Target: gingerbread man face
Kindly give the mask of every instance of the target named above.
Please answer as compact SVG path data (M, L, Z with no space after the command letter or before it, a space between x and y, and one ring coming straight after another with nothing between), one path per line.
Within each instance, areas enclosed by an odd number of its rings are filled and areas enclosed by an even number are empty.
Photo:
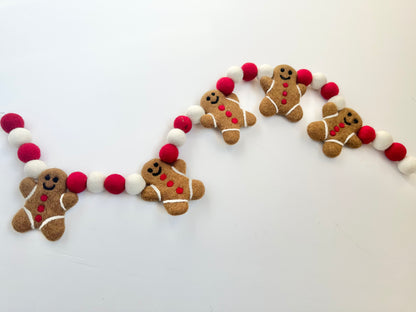
M275 68L273 72L273 79L277 81L288 82L295 82L296 84L297 77L297 73L295 69L288 65L280 65L276 67Z
M349 108L345 108L339 112L339 114L343 121L346 126L346 127L350 127L352 132L357 132L362 126L362 120L360 116L353 110Z
M152 160L147 162L143 167L141 174L145 181L149 184L158 184L166 175L166 171L170 169L170 166L163 162L158 159L154 159Z
M64 193L66 189L66 181L67 177L66 173L59 169L53 168L55 169L48 169L43 172L41 176L39 176L38 183L38 187L42 189L45 193L50 193L55 192L60 193Z
M216 110L223 100L226 98L223 93L222 93L217 90L210 90L203 95L201 99L201 103L200 103L202 107L206 112L209 111Z

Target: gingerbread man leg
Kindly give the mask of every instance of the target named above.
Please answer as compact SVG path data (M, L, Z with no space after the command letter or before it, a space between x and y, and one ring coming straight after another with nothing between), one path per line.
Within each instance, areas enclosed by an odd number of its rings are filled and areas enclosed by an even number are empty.
M253 114L249 112L245 111L244 113L245 113L246 122L247 126L251 126L255 124L256 122L256 116Z
M13 228L18 232L22 232L21 233L31 230L32 228L31 220L29 218L26 212L25 212L23 208L17 212L13 218L12 223Z
M223 131L222 129L223 138L226 143L230 145L232 145L238 142L240 137L240 130L238 129L224 129Z
M175 201L177 200L166 200L168 201L164 201L163 204L165 208L170 215L180 215L186 213L188 209L189 205L187 200L181 200L177 202Z
M323 145L323 153L327 156L331 158L338 156L341 153L342 149L342 145L335 142L325 142Z
M192 185L191 183L192 189L192 194L191 198L192 200L196 200L202 198L205 192L205 188L203 183L201 181L197 180L192 180Z
M261 102L259 108L259 109L262 114L263 115L267 117L272 116L278 113L278 108L271 98L267 97L265 97Z
M292 122L296 122L303 118L303 111L301 107L299 105L295 107L286 114L286 118L290 121Z
M48 219L44 222L40 228L40 229L46 238L51 241L55 241L59 239L63 234L65 230L65 227L64 218L58 218L60 219L55 219L48 222L47 223Z
M318 141L324 141L326 138L326 129L324 121L317 121L309 124L307 128L308 135L309 135L311 139Z

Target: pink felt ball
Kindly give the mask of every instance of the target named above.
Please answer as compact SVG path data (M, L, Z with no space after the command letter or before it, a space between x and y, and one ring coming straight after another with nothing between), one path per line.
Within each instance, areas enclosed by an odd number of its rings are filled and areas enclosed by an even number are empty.
M376 138L376 134L375 129L369 126L364 126L362 127L361 127L358 133L358 137L359 137L363 144L368 144L372 142Z
M310 85L312 81L313 77L311 72L309 70L305 69L301 69L297 71L297 83L303 84L306 86Z
M217 81L216 88L226 96L227 96L233 92L234 88L234 82L231 78L227 77L222 77Z
M330 83L326 83L321 89L321 95L327 100L334 96L338 95L339 93L339 89L337 85L333 82L328 82Z
M394 142L389 148L384 151L385 154L388 159L392 161L399 161L404 159L406 155L407 151L404 145L400 143Z
M23 128L24 126L24 121L22 117L20 115L12 113L11 113L4 115L1 119L1 126L6 133L8 133L14 129L17 128Z
M68 189L72 192L76 193L80 193L84 191L86 189L87 185L87 177L84 173L80 172L72 172L68 177L66 183Z
M174 128L180 129L186 133L188 133L192 128L192 122L190 118L186 116L180 115L182 116L178 116L174 121Z
M118 194L122 193L125 189L125 178L122 176L118 174L112 174L107 177L104 182L104 188L109 192L113 194Z
M21 161L25 163L32 160L36 160L40 158L41 153L39 147L36 145L32 143L23 143L19 148L17 152L18 157Z
M243 74L243 80L246 81L250 81L257 77L258 71L257 66L253 63L246 63L242 66Z
M179 153L178 149L175 145L171 144L166 144L161 148L159 153L159 157L162 161L167 163L171 163L175 162L178 158Z

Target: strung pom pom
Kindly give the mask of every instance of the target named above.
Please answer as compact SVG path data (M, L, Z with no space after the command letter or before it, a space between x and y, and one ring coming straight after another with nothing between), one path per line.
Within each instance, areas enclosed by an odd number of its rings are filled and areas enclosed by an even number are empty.
M310 85L313 79L312 73L309 70L305 69L301 69L297 71L297 83L298 83L302 84L306 86Z
M234 88L234 81L230 78L226 77L222 77L217 81L216 88L226 96L227 96L233 92Z
M186 133L188 133L192 128L192 121L189 117L181 115L176 118L174 122L174 128L180 129L181 130Z
M15 128L9 132L8 139L9 144L13 146L18 147L25 143L27 143L31 142L32 138L31 132L28 130L24 128Z
M168 143L170 143L176 146L181 146L185 143L186 139L186 135L184 131L175 128L169 131L167 138Z
M68 177L66 183L68 190L74 193L80 193L84 191L86 189L87 185L87 177L84 173L80 172L72 172Z
M392 161L400 161L404 159L406 155L407 151L404 145L400 143L395 142L387 149L384 152L387 158Z
M194 106L190 106L187 111L186 114L191 120L193 124L198 124L200 121L200 119L205 113L204 109L200 106L196 105L192 105Z
M337 107L338 111L339 111L345 108L346 104L345 98L341 95L337 95L332 97L327 101L334 103Z
M47 169L47 166L43 161L39 160L30 160L32 161L28 161L24 166L24 172L25 176L29 177L34 178L36 179L43 171Z
M19 148L17 152L18 157L21 161L26 163L27 162L33 160L39 159L41 154L40 150L38 146L32 143L23 143Z
M246 63L242 66L243 74L244 72L243 79L245 81L250 81L257 77L258 71L257 66L253 63Z
M22 117L20 115L12 113L8 113L10 114L7 114L2 117L0 122L1 126L6 133L8 133L14 129L17 128L23 128L24 126L24 121Z
M162 161L167 163L171 163L175 162L178 158L179 153L178 149L175 145L171 144L166 144L161 148L159 153L159 157Z
M99 193L103 191L104 191L104 182L106 177L103 173L99 172L92 172L88 175L87 184L87 188L89 192L95 193Z
M392 145L393 141L392 135L385 131L377 131L376 133L376 137L372 143L374 148L378 150L383 151L385 150Z
M312 75L313 77L311 84L311 88L315 90L319 90L320 89L327 83L327 79L325 75L322 73L315 73Z
M372 142L373 142L376 137L376 134L375 129L369 126L364 126L362 127L361 127L358 133L358 137L359 137L363 144L368 144Z
M399 171L406 175L409 175L416 172L416 157L410 156L406 156L404 159L398 162L398 167Z
M229 68L226 73L226 76L230 78L235 82L233 83L238 83L242 81L244 73L243 72L242 68L241 68L237 66L233 66Z
M126 177L125 187L127 193L131 195L138 195L145 188L146 184L146 183L142 176L138 174L131 174Z
M262 64L258 69L258 77L260 78L264 76L269 77L271 78L273 75L273 68L272 66L267 64Z
M337 85L333 82L328 82L330 83L326 83L321 89L321 95L327 100L339 94L339 89Z
M125 189L125 178L122 176L118 174L112 174L107 177L104 182L104 188L109 192L113 194L118 194L122 193Z

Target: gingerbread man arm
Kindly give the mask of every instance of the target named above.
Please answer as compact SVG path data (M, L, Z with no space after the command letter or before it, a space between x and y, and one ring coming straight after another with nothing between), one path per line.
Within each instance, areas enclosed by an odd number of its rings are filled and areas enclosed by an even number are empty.
M159 195L154 188L150 186L146 186L141 193L141 197L143 200L150 201L158 201L160 200Z
M229 99L231 99L235 101L239 102L239 100L236 94L232 93L226 97Z
M180 172L184 174L186 174L186 164L184 160L180 159L179 159L173 163L172 167L174 167Z
M307 89L305 85L303 84L297 84L298 87L300 91L302 96L306 93L306 89Z
M208 128L214 128L216 127L216 123L215 118L213 115L209 114L205 114L200 118L200 122L203 127Z
M337 107L334 103L330 102L328 102L323 106L322 111L323 117L325 117L336 114L338 111Z
M256 122L256 116L250 112L246 111L245 110L246 118L247 126L253 126Z
M20 191L24 198L26 198L31 192L37 184L33 178L26 177L28 178L23 179L20 184L19 187Z
M272 84L273 83L273 79L269 77L265 76L263 76L262 78L261 76L260 83L265 93L266 92L267 92Z
M344 144L347 146L353 148L357 148L361 146L362 144L362 142L356 134L355 134Z
M71 208L78 202L78 198L77 194L70 192L66 192L68 193L64 193L64 195L62 199L62 203L65 209L67 209L67 210Z

